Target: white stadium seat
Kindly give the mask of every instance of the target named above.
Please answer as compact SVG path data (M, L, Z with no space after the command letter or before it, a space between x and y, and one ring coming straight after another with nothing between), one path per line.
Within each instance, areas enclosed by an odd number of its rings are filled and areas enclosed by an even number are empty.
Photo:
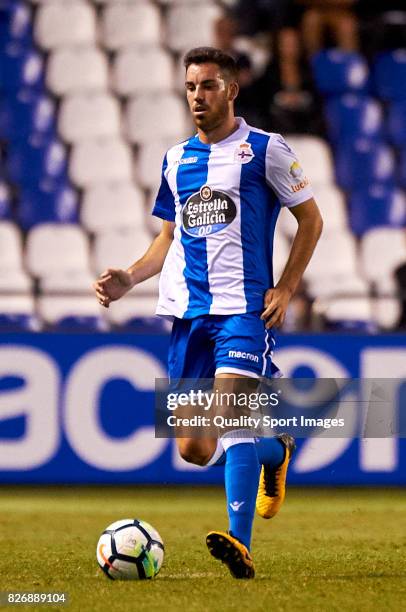
M341 292L343 283L349 278L358 277L356 245L354 237L349 231L343 230L341 232L331 231L332 232L325 231L322 233L311 260L304 274L304 279L308 282L323 287L329 292Z
M322 315L330 322L357 322L370 323L374 320L372 300L368 297L353 297L347 296L347 297L316 301L315 308L315 312Z
M69 2L54 2L45 4L39 7L34 26L34 33L36 41L40 47L49 50L58 47L72 46L80 44L90 44L95 43L96 37L96 18L94 9L89 3L77 0L73 0Z
M113 78L114 88L117 93L122 96L126 96L141 93L168 91L172 89L174 80L174 71L172 58L167 52L158 47L154 47L143 49L132 48L125 49L118 53L114 62L113 71Z
M99 90L98 91L107 89L108 85L108 64L104 53L95 47L91 46L58 49L51 53L48 65L47 74L47 85L52 92L59 97L70 93Z
M328 184L332 185L334 182L334 173L332 159L330 150L328 146L322 139L311 136L288 136L286 140L288 144L297 156L300 163L302 165L306 175L310 180L312 185L324 185Z
M109 322L114 325L123 325L133 318L138 317L152 317L155 313L157 302L157 295L145 295L143 294L137 295L137 289L141 288L141 284L139 288L136 287L132 292L116 302L111 303L105 314L106 317Z
M175 5L169 9L167 23L167 39L169 47L174 51L181 52L187 49L199 46L211 46L214 42L214 22L219 18L222 13L220 7L210 2L206 2L202 1L201 3L183 3Z
M35 302L33 297L30 293L25 295L0 295L0 314L15 314L33 316L35 313Z
M179 142L185 136L187 124L185 109L184 104L178 96L172 93L157 96L153 94L138 96L131 99L128 103L126 110L126 124L128 136L131 142L142 144L158 139L173 139L174 143Z
M281 276L284 269L289 256L290 246L289 242L277 226L274 237L273 252L273 275L274 285L278 282Z
M81 211L81 223L89 232L96 233L108 230L117 230L121 229L142 227L144 223L144 198L143 194L133 183L127 182L121 182L119 183L107 183L97 184L85 191Z
M378 297L373 299L373 308L374 318L383 329L392 329L396 324L400 315L400 301L395 297L397 289L394 274L395 269L406 261L406 237L404 229L382 227L372 229L365 233L361 240L361 264L364 275L375 287Z
M73 182L80 187L84 188L89 187L99 182L126 181L131 181L132 177L132 156L130 148L125 142L117 138L109 138L103 139L99 139L82 142L74 145L70 160L69 173Z
M363 235L361 242L361 262L363 273L368 280L375 283L379 286L380 282L388 278L392 278L394 270L402 263L406 262L406 234L404 229L383 227L370 230Z
M119 104L115 97L106 93L92 92L93 93L76 94L65 97L62 102L59 114L59 132L63 139L71 143L99 137L119 136L121 127L120 120L120 109Z
M147 189L153 189L155 193L160 186L162 165L163 160L165 155L168 150L175 143L171 140L153 140L140 147L136 167L137 179L140 185Z
M146 229L140 227L136 229L131 228L125 231L109 231L101 233L96 236L93 254L93 261L96 274L100 274L104 270L108 268L127 268L133 263L145 254L151 243L152 239ZM150 293L157 294L158 288L158 276L155 276L135 286L134 291L141 294Z
M151 244L152 240L147 230L142 227L118 231L106 231L97 235L95 239L93 254L93 266L97 275L107 268L127 268L144 254Z
M31 291L32 282L30 278L23 269L22 252L22 243L20 231L14 223L7 221L0 221L0 291L10 293L25 293Z
M26 266L32 275L39 278L61 274L70 273L75 274L89 271L89 248L87 236L79 226L68 224L43 223L36 226L30 230L27 237L25 257Z
M114 4L105 7L102 18L102 40L107 49L116 51L130 45L141 46L147 44L159 44L161 36L161 28L160 13L159 9L155 6L146 2L137 2L134 4L126 3Z
M102 306L100 306L95 296L86 296L82 297L74 296L42 296L37 301L38 313L45 322L50 325L54 324L66 317L74 316L79 317L95 317L100 318L105 314Z

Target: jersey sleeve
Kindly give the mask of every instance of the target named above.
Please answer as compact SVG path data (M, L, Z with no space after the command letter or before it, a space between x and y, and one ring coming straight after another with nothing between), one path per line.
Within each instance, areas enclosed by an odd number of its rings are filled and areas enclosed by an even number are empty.
M266 180L277 196L282 206L292 207L304 202L314 196L309 182L295 154L280 134L272 134L269 140L266 155Z
M169 186L165 173L167 166L167 156L165 155L162 166L161 183L156 199L154 207L151 214L167 221L175 222L175 200L172 192Z

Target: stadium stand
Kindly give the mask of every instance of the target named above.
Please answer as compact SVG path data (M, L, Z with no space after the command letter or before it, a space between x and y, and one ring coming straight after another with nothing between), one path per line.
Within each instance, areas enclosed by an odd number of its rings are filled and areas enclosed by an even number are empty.
M109 326L139 330L143 323L159 329L160 323L153 322L157 278L144 284L103 313L90 293L92 277L107 266L126 265L144 252L159 224L148 215L160 178L162 156L169 146L193 132L183 98L182 54L188 47L214 43L216 22L235 1L205 0L34 0L3 1L0 10L0 329L34 329L45 328L106 330ZM396 324L399 308L393 273L406 259L406 85L406 48L379 49L366 58L361 50L325 48L312 55L308 65L322 102L328 140L298 133L287 137L310 177L325 221L325 231L305 277L304 290L327 329L389 329ZM282 210L275 239L274 264L276 278L281 274L297 224L287 210ZM265 50L252 39L236 37L236 50L250 55L256 77L267 64L267 55L260 66L256 58Z

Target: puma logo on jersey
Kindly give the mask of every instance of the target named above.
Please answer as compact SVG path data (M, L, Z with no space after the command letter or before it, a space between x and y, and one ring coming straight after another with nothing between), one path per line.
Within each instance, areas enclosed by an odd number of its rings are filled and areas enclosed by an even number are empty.
M237 501L233 501L235 502L230 502L230 506L233 511L238 512L241 506L246 502L242 501L240 502Z

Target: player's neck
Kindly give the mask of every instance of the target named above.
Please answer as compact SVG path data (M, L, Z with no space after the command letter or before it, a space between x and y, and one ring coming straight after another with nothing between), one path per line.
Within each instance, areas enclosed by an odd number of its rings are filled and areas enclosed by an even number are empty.
M238 129L239 126L234 114L226 119L223 123L212 130L204 131L198 128L198 134L200 141L206 144L214 144L219 142L225 139Z

